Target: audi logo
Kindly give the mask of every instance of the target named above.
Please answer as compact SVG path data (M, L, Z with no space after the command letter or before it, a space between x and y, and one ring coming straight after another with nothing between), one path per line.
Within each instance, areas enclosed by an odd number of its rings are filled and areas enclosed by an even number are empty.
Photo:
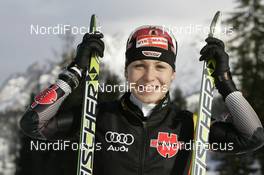
M118 143L122 144L129 145L133 144L134 140L134 138L132 134L119 133L110 131L108 131L107 133L106 131L105 138L106 142L111 143Z

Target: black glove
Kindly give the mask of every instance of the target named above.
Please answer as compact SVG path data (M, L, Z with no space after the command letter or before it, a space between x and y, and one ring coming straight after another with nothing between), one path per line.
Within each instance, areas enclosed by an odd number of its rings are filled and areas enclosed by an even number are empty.
M89 66L90 62L91 53L96 52L97 52L100 57L103 57L104 49L104 43L101 39L103 38L103 34L99 32L97 32L93 34L86 33L83 38L82 42L77 46L77 53L75 58L73 62L68 66L66 70L59 74L59 79L60 79L67 83L72 89L76 89L79 85L82 79L84 80L84 76L82 76L88 66Z
M99 32L94 33L96 34L91 34L87 33L85 34L82 41L77 47L77 53L74 62L78 67L84 70L89 64L89 60L92 52L97 52L97 54L101 57L103 57L104 51L104 47L105 49L104 43L101 39L103 38L103 34Z
M201 56L199 60L202 61L207 61L212 58L214 58L216 61L216 65L215 72L216 76L223 74L224 72L228 72L230 68L229 67L229 57L227 53L226 53L224 49L225 49L224 43L220 40L216 38L210 37L208 37L205 41L207 42L206 46L203 47L200 52Z
M210 37L208 37L205 41L207 42L206 46L203 47L200 52L201 56L199 60L202 61L207 61L210 59L215 59L216 61L216 65L214 73L211 75L215 78L216 87L221 95L225 98L226 96L232 92L237 91L237 90L231 76L229 64L229 57L227 53L224 51L225 47L224 43L220 40L216 38Z

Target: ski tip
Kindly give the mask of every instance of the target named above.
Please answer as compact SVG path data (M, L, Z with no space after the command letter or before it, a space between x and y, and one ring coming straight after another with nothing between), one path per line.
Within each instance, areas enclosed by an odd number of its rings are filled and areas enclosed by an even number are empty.
M221 11L217 11L214 17L214 19L217 23L219 20L222 20L220 19L222 14L221 15Z
M95 22L96 18L96 16L97 15L93 14L92 13L90 22L91 24Z
M91 21L92 21L96 20L96 16L97 15L93 14L91 16Z
M220 27L221 20L220 17L221 19L221 12L219 11L217 11L214 16L210 26L210 31L208 36L210 37L214 37L214 36L216 33L216 28L218 28L218 31L217 32L221 31L220 30L221 25Z
M96 15L94 14L91 15L90 26L90 33L91 33L95 32L96 28Z
M217 20L219 20L220 15L221 17L221 12L219 11L217 11L214 16L213 21L217 22Z

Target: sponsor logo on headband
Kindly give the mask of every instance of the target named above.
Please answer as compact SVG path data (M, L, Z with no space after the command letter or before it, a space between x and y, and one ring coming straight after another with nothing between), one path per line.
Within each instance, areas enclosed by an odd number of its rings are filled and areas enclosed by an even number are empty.
M142 53L144 56L151 57L155 57L159 58L160 57L162 53L161 52L151 51L142 51Z
M136 48L143 47L156 47L168 50L168 40L166 38L157 36L145 35L143 36L141 36L137 37L136 44Z

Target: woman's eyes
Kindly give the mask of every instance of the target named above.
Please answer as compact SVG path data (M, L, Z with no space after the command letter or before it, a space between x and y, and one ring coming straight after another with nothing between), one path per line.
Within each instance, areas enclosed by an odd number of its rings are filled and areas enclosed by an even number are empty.
M156 65L156 68L160 69L164 69L167 68L163 65Z
M144 64L137 64L133 66L137 68L141 68L145 67Z
M159 70L163 69L167 69L165 68L167 67L161 64L157 64L156 66L155 64L155 69ZM135 64L134 67L137 68L144 68L147 67L143 64Z

